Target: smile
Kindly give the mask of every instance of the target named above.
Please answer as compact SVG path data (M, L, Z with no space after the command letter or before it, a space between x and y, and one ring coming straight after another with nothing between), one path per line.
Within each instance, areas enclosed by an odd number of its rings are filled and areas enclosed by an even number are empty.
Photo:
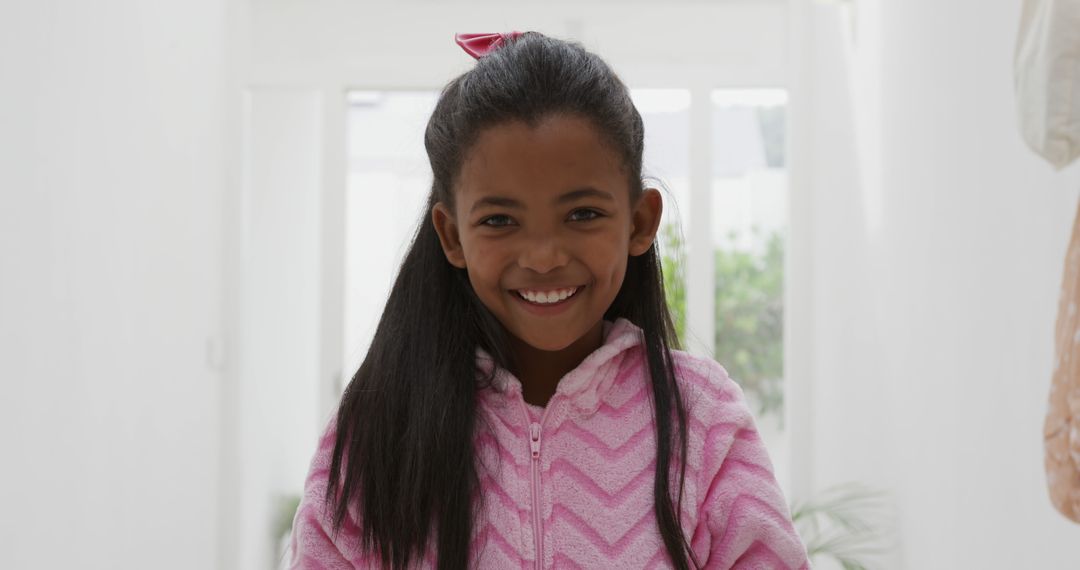
M536 290L522 289L513 291L518 297L532 304L546 306L561 304L574 296L583 287L571 287L546 290Z

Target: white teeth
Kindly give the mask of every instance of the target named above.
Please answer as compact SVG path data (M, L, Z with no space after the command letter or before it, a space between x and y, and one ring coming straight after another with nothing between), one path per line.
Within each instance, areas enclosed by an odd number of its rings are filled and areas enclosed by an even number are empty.
M570 288L544 292L529 291L519 290L517 293L522 297L533 303L544 304L550 304L560 302L571 296L576 292L578 288Z

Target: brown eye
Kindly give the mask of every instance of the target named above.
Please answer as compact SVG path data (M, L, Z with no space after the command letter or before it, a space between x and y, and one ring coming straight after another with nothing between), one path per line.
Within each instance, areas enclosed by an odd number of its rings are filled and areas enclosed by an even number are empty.
M512 225L512 221L508 216L499 214L487 217L480 222L480 225L486 225L490 227L502 227Z
M586 208L581 208L570 213L570 221L589 221L600 217L603 215L595 210Z

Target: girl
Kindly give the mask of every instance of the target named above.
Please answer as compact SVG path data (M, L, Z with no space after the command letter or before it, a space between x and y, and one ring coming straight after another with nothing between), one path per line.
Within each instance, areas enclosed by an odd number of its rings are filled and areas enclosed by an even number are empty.
M294 523L289 556L291 568L658 568L809 568L808 561L741 390L718 363L677 350L654 241L662 210L661 193L642 184L643 127L626 87L601 59L577 45L532 32L458 36L458 41L479 63L444 88L425 131L434 183L418 231L401 267L367 356L350 382L314 456Z

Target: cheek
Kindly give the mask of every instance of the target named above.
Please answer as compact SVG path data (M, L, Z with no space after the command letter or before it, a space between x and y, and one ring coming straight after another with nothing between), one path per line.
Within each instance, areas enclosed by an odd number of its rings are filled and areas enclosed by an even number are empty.
M627 255L628 242L626 236L613 233L609 233L582 241L580 250L582 258L599 281L600 285L617 290L621 285L624 277L627 263Z
M470 278L479 294L481 289L486 289L497 285L500 277L500 269L503 265L504 251L481 240L476 240L467 244L463 243L466 265Z
M610 276L611 280L609 285L612 292L612 299L614 296L622 286L625 276L627 263L627 259L624 255L622 258L614 261L610 270Z

